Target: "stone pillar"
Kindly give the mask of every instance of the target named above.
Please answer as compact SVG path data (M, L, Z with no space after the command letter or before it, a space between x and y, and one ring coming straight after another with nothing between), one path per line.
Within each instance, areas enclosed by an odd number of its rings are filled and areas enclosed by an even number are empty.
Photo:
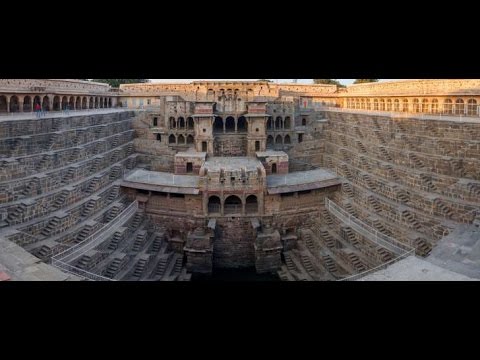
M10 98L8 97L6 97L7 111L7 113L10 113Z

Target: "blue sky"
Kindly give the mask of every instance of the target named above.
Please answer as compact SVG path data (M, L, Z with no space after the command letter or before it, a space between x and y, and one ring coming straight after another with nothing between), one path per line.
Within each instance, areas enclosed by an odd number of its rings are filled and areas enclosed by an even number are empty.
M153 82L163 82L167 83L172 82L178 82L187 83L192 81L205 80L215 80L219 81L230 80L236 81L255 80L259 80L257 79L149 79ZM347 85L352 84L355 79L336 79L339 80L342 84ZM310 84L312 83L312 79L298 79L298 83L303 84ZM288 83L293 82L293 79L270 79L276 82L281 82ZM391 79L382 79L379 81L386 81Z

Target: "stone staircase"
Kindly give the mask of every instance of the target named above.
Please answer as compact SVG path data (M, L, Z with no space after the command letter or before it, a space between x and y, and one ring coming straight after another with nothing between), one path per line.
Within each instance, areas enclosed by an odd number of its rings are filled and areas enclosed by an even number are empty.
M56 217L52 218L41 232L42 235L46 237L50 236L58 226L60 224L60 220Z

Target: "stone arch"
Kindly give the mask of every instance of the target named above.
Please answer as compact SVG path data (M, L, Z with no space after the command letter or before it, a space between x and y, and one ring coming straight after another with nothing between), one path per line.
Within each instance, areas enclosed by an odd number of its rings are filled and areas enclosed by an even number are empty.
M378 99L374 99L374 110L379 110L379 106Z
M177 127L177 123L175 118L174 117L170 117L169 120L169 125L171 129L175 129Z
M10 97L10 102L9 106L10 108L10 112L15 113L13 112L18 112L20 111L19 104L19 100L17 96L14 95Z
M380 111L385 111L385 101L384 99L380 99Z
M434 113L438 113L438 99L433 99L431 105L431 112Z
M409 103L408 99L404 99L402 103L402 112L408 112L409 110Z
M284 123L284 128L290 130L291 128L291 119L288 115L286 118L285 116Z
M477 115L478 114L477 105L477 101L474 99L469 99L467 103L467 114L473 116Z
M187 144L194 144L194 138L191 134L187 136L187 141L186 139Z
M211 214L220 214L221 212L221 201L219 197L215 195L211 196L210 196L208 200L208 213Z
M283 144L283 140L281 135L277 135L276 139L275 140L275 144L277 145L281 145Z
M175 135L171 134L169 137L169 144L176 144L176 139Z
M53 101L53 111L60 111L61 109L61 104L60 97L58 96L54 96Z
M81 108L83 109L87 109L88 103L87 97L83 97L82 99L82 103Z
M6 96L2 95L0 95L0 112L8 112L7 105L7 100Z
M108 101L108 107L111 108L112 108L112 98L109 98Z
M387 99L386 108L387 111L392 111L392 101L391 99Z
M26 96L24 97L23 106L23 111L26 112L31 112L33 110L32 103L32 98L30 96Z
M157 133L156 136L157 141L160 141L161 143L161 134L159 133Z
M443 105L443 107L444 113L448 114L452 114L453 107L453 103L451 99L445 99Z
M360 106L361 104L361 109L365 109L365 99L363 98L359 101L361 101Z
M69 104L67 96L63 96L62 98L61 105L61 109L63 110L67 108L67 104L68 106Z
M49 97L48 96L44 96L43 98L42 105L42 109L45 111L50 111Z
M247 122L245 117L243 116L242 116L238 118L237 123L237 131L240 132L247 132L248 128Z
M38 96L38 95L34 97L33 104L34 110L35 108L35 107L37 104L41 106L42 102L40 96Z
M421 112L424 113L428 113L429 111L429 103L428 99L423 99L421 105Z
M291 140L290 135L287 134L284 138L284 144L291 144Z
M413 110L416 114L417 113L420 111L420 104L419 99L415 98L414 100L413 98Z
M371 110L371 104L370 99L366 99L366 108L367 110Z
M102 107L107 108L108 106L108 101L106 97L104 99L104 106Z
M249 195L246 199L245 206L245 213L250 214L254 214L258 212L258 203L257 196L253 195Z
M92 97L90 97L89 104L89 109L93 109L94 107L94 98Z
M273 130L273 123L274 125L273 118L271 117L269 117L267 121L267 130Z
M224 214L241 214L242 212L242 201L238 196L234 195L230 195L225 199L224 206Z
M177 144L185 144L185 137L183 135L179 135L178 138L177 142L179 143Z
M214 123L213 126L213 132L216 133L223 133L224 129L223 123L223 119L220 117L215 117Z
M400 110L400 103L399 99L395 99L394 102L394 111L399 112Z
M183 117L179 117L177 120L177 124L178 128L184 129L185 127L185 119Z
M464 100L459 98L459 99L456 100L455 105L455 114L459 115L464 114L465 114L465 107Z
M272 148L274 145L274 139L272 135L269 135L267 138L267 146L268 148Z
M275 128L276 130L281 129L283 124L283 120L281 116L277 116L275 122Z
M75 100L75 97L71 96L69 100L69 105L71 110L78 109L79 109L80 99L78 96Z
M192 117L188 117L187 120L187 128L191 130L195 129L194 128L194 121Z
M100 98L96 97L94 99L94 107L95 109L99 108L99 99Z
M230 116L226 118L225 125L225 129L227 133L235 132L235 119L231 116Z

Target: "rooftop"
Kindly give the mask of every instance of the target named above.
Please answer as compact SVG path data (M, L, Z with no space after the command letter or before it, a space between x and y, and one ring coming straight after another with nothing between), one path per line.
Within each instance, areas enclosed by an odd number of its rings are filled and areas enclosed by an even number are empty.
M250 157L211 157L205 162L204 167L210 172L219 172L221 168L227 171L232 171L244 169L247 171L256 171L258 167L263 168L263 166L260 161L254 158Z
M284 175L273 175L267 176L267 186L269 194L285 193L287 192L309 190L331 186L339 185L341 182L337 176L331 172L324 169L318 169L314 170L294 172Z
M134 188L161 192L165 192L187 194L199 194L198 185L199 176L177 175L169 173L150 171L139 169L126 176L124 182L123 180L122 185Z

